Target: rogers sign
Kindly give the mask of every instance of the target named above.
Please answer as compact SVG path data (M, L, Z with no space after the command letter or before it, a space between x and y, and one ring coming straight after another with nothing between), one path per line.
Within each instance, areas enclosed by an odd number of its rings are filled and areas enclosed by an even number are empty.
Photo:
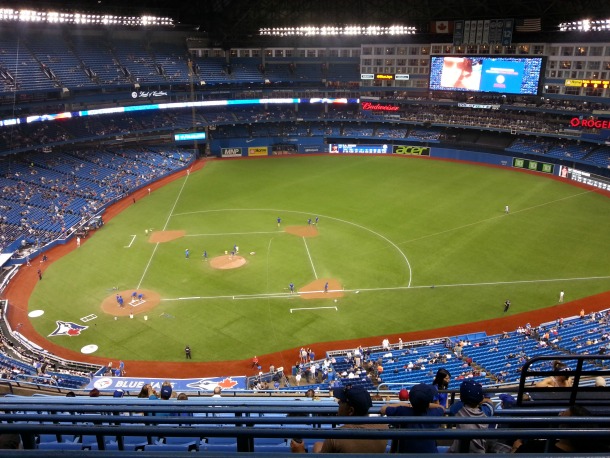
M610 120L588 119L582 119L575 117L570 120L570 125L573 127L580 127L602 129L610 129Z
M369 102L363 102L361 108L362 110L379 111L398 111L400 107L395 105L383 105L378 103L376 104Z

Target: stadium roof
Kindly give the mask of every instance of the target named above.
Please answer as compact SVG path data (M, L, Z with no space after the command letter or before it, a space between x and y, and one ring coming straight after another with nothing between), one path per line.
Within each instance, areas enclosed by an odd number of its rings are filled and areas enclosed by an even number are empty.
M495 0L308 0L206 0L200 1L164 0L81 0L69 5L70 10L78 9L97 14L141 15L145 14L172 17L178 26L206 32L211 39L222 43L253 36L263 27L290 27L312 25L323 25L334 26L355 24L388 26L397 24L414 26L425 32L431 21L442 20L514 18L542 18L542 30L556 30L558 23L586 19L610 19L610 2L595 0L516 0L503 2ZM2 2L3 6L19 9L28 8L50 8L66 10L68 6L65 1L53 0L43 1L23 0L18 2Z

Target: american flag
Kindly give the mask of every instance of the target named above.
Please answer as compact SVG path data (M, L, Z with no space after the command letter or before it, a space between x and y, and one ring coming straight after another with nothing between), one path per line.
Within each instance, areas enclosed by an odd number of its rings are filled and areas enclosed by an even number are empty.
M515 27L516 32L541 32L541 18L530 18L528 19L520 19L516 20Z

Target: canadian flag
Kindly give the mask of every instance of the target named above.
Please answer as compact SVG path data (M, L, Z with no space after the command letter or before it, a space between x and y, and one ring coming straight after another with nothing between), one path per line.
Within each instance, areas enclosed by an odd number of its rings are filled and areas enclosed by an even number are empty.
M433 21L431 25L431 31L432 33L441 34L447 34L452 32L453 30L453 22L451 21Z

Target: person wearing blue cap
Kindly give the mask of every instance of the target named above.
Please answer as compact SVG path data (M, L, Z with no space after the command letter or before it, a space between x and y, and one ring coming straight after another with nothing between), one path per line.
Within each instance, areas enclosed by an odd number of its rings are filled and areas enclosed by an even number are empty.
M515 398L512 395L504 393L499 395L499 398L501 402L499 406L498 405L498 409L508 409L514 407L517 403Z
M410 390L409 395L410 407L403 404L393 404L381 406L380 413L389 417L395 416L414 417L443 417L445 412L443 408L434 403L435 407L430 406L434 401L438 394L438 390L435 386L422 383L413 386ZM400 453L412 453L416 454L431 453L438 453L437 445L435 439L399 439L392 442L392 451ZM436 429L440 427L440 424L426 423L407 423L403 424L393 425L397 428L408 429Z
M493 417L494 411L493 401L485 396L482 385L471 379L467 379L462 382L460 386L460 402L455 404L461 404L461 408L455 413L455 417L482 418ZM474 438L473 439L455 440L448 451L451 453L510 453L510 447L496 439ZM458 424L457 429L488 429L491 425L486 423L476 424Z
M313 449L313 453L356 453L360 454L375 453L385 453L387 445L387 440L383 439L338 439L330 438L323 441L325 442L315 442ZM333 395L339 402L337 416L368 416L368 412L372 404L372 399L368 391L361 386L349 386L334 388ZM372 424L345 424L340 428L347 429L387 429L388 425Z

